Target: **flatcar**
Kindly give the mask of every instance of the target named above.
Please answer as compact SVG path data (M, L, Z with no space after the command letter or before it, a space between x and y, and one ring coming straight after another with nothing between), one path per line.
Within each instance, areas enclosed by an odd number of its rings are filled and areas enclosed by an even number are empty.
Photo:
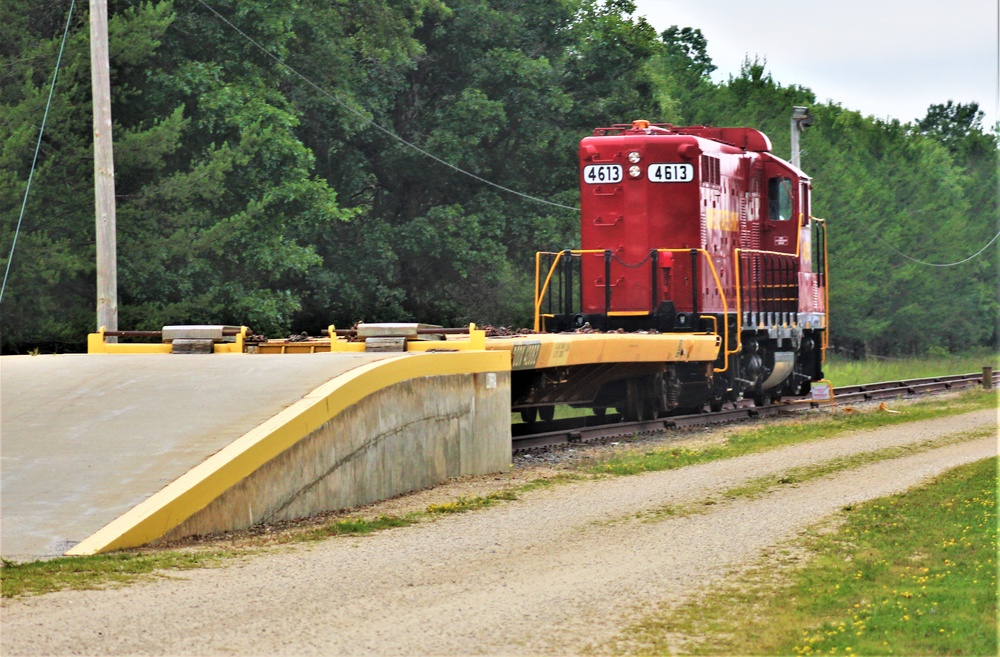
M774 155L769 138L753 128L680 127L643 121L598 128L579 145L581 248L538 254L534 329L545 332L717 333L721 342L716 360L710 364L670 361L621 372L589 386L590 399L560 398L559 387L573 388L572 376L548 383L536 373L520 382L514 401L522 410L538 402L566 401L601 412L613 406L633 419L697 410L751 397L760 406L789 395L808 394L811 383L821 379L827 340L827 276L825 223L811 215L812 181L803 171Z

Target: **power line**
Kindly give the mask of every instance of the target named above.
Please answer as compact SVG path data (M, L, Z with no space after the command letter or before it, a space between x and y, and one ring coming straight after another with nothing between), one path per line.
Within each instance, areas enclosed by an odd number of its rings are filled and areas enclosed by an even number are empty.
M425 156L464 175L490 186L535 202L577 212L579 208L535 197L504 186L479 176L445 160L406 140L387 128L381 126L363 112L343 101L334 94L326 90L292 67L244 32L203 0L197 0L201 4L219 19L270 58L319 92L386 135Z
M24 214L37 161L46 122L52 100L58 73L67 38L71 20L75 5L75 0L73 0L70 7L62 40L52 78L52 82L41 125L30 171L19 217L17 222L2 284L0 288L0 302L2 302L3 294L5 290L16 245Z
M858 222L864 225L867 231L888 249L900 256L919 265L939 268L957 266L970 261L983 253L995 242L1000 238L1000 231L981 248L973 254L965 258L958 261L947 263L933 263L920 260L909 255L901 251L887 241L867 224L863 222Z
M880 239L886 246L906 259L921 265L935 267L949 267L959 265L969 261L980 255L996 241L1000 236L999 231L989 242L978 251L972 255L962 260L950 263L931 263L922 261L914 258L902 252Z

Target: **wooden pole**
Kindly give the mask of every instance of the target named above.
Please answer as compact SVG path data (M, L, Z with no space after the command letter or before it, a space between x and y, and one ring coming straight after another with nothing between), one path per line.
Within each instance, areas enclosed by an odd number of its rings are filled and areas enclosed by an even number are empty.
M91 56L92 80L95 177L97 301L97 327L113 331L118 329L117 303L116 220L110 82L108 37L107 0L90 0Z

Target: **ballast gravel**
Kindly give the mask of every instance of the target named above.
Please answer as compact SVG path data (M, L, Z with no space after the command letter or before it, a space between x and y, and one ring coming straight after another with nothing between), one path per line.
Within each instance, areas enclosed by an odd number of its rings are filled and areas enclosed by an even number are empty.
M69 591L3 602L0 653L46 655L485 655L578 654L583 647L609 642L621 628L658 604L682 602L848 505L905 490L951 468L997 454L997 410L985 410L848 435L671 471L564 484L522 493L516 501L380 533L265 551L224 567L169 574L169 578L98 591ZM892 446L919 444L939 440L942 446L779 488L759 497L720 501L717 494L761 476ZM695 515L672 516L656 512L670 506L698 504L714 500ZM953 436L992 427L991 436L955 441ZM475 485L460 481L461 491Z

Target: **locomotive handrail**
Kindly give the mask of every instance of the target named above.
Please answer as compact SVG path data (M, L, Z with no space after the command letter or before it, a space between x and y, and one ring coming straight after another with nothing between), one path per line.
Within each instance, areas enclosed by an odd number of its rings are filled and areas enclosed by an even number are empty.
M728 317L728 304L724 289L721 284L717 269L707 249L702 248L692 249L677 248L673 249L657 249L657 253L690 253L697 252L704 256L711 272L721 299L723 308L723 317ZM713 368L713 372L720 373L728 371L729 360L728 356L738 352L739 348L735 351L730 351L729 346L728 333L728 320L723 323L723 355L724 367L720 368ZM692 279L692 286L696 286L697 282ZM716 325L715 335L718 335L718 326Z
M740 257L743 253L796 258L800 257L801 245L801 230L799 230L795 254L755 249L733 249L736 261L735 272L735 277L737 316L737 351L741 350L742 320L742 293ZM823 233L823 277L824 311L825 317L821 348L822 353L821 362L826 362L826 356L829 343L829 318L830 314L829 301L828 247L826 236L826 220L810 215L810 219L818 224Z
M593 249L589 250L567 250L555 252L536 252L535 298L534 301L534 331L541 331L540 318L540 311L542 302L557 266L564 253L568 253L571 255L602 254L606 251L602 249L597 250ZM555 256L545 280L539 291L539 284L541 268L541 256Z
M541 331L541 305L547 291L553 275L563 255L578 256L593 254L603 254L607 251L603 249L575 250L568 249L563 251L553 252L536 252L536 266L534 312L534 331ZM655 249L656 253L700 253L706 260L713 277L723 305L723 315L728 317L728 303L716 268L708 251L704 248L688 249L683 248L669 249ZM724 360L725 366L721 368L714 368L715 372L720 373L728 370L728 356L738 352L729 350L728 332L728 320L723 326ZM539 283L541 276L541 256L555 256L544 282L539 289ZM716 323L714 334L718 336L718 327ZM691 285L698 285L693 280Z
M735 261L734 265L736 297L735 304L737 309L736 316L737 327L736 325L737 342L735 351L731 353L738 353L742 348L743 310L742 297L741 264L741 257L743 253L758 255L765 255L792 258L799 258L799 246L797 245L796 253L794 254L755 249L748 249L734 248Z
M734 249L736 263L735 269L736 344L730 349L728 337L729 331L728 321L724 323L722 336L724 344L725 368L714 368L717 373L728 371L728 356L741 352L742 346L742 330L743 326L742 303L742 286L740 260L742 253L796 259L800 257L801 247L801 229L797 234L796 253L789 253L758 249ZM536 263L534 314L534 330L541 331L541 306L560 261L564 255L577 256L607 253L602 249L573 249L554 252L536 252ZM692 249L676 248L674 249L656 249L656 253L687 253L696 252L702 255L707 262L723 305L723 316L728 316L728 302L715 265L708 251L704 248ZM823 287L825 316L829 318L829 300L828 247L826 237L826 222L822 219L810 216L820 227L823 232ZM539 286L541 279L541 256L555 256L543 283ZM825 321L822 339L822 362L825 362L829 343L828 321ZM716 322L713 333L718 334L718 326Z
M825 315L824 330L822 334L821 357L821 363L825 363L829 344L829 319L830 315L829 294L829 288L830 280L828 270L828 244L826 228L826 220L814 217L810 217L820 225L823 236L823 277L824 309Z
M801 246L801 228L797 232L796 253L790 253L758 249L747 249L735 248L733 252L735 260L734 267L736 295L737 319L737 351L742 350L743 309L742 254L782 259L793 262L800 258ZM777 288L798 288L798 283L777 283L773 281L769 284L758 285L758 294L755 300L759 307L764 301L783 303L798 300L797 296L789 297L777 296ZM764 290L769 290L772 294L771 298L765 300L760 297ZM762 267L767 267L766 260ZM781 278L780 271L777 277Z

